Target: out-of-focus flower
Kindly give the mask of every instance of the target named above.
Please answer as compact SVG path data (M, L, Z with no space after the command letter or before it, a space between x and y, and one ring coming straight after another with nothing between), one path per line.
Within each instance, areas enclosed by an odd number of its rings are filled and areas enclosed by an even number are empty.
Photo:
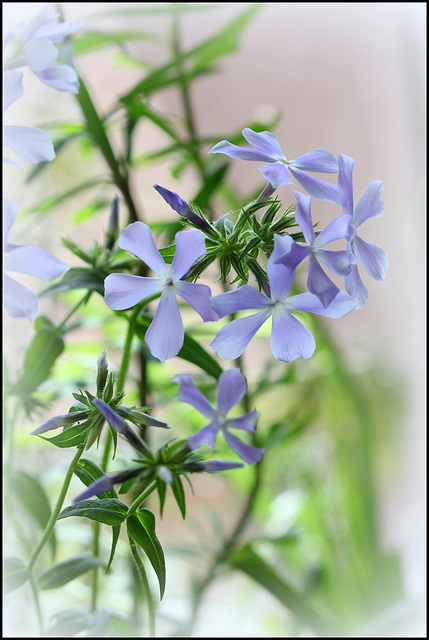
M255 410L236 418L228 418L227 415L233 406L240 402L247 390L247 383L246 379L239 369L229 369L220 375L217 388L217 405L214 410L188 374L178 374L172 380L180 385L178 396L181 401L189 403L211 421L205 426L192 436L188 438L188 444L192 449L196 449L202 444L208 445L214 452L215 446L215 439L218 432L222 432L227 443L238 455L244 461L250 463L258 462L264 453L264 449L260 449L244 443L229 431L232 429L240 429L248 431L255 431L260 414ZM212 466L209 465L211 471L221 470L212 460Z
M343 239L348 235L350 224L350 218L345 215L340 215L331 222L316 236L314 231L311 212L311 196L294 191L298 203L295 212L295 219L301 228L307 245L299 244L289 236L278 236L277 241L282 251L276 262L283 264L290 269L295 269L299 263L309 256L307 287L309 292L317 296L325 308L332 302L340 290L325 273L318 261L325 264L333 274L344 277L350 274L352 266L356 260L350 253L344 250L333 251L321 248L325 245L336 240Z
M159 194L160 194L170 207L180 215L184 217L197 226L206 231L211 230L210 225L194 211L188 202L184 200L175 192L169 190L157 184L152 185Z
M287 184L293 184L290 174L294 177L309 194L318 199L340 204L337 186L311 176L306 172L327 173L336 173L338 169L338 163L334 155L326 150L318 149L313 150L293 160L287 160L282 151L275 135L267 131L258 133L246 127L242 132L243 136L254 148L250 149L237 146L225 140L220 141L208 153L221 153L233 158L269 163L267 167L258 168L275 189Z
M8 241L8 235L18 213L18 206L11 198L4 198L4 239L3 243L4 259L4 271L11 271L35 276L47 281L52 280L62 275L68 268L67 264L59 260L43 248L36 246L13 244ZM7 313L12 317L28 317L31 321L36 317L38 310L38 300L37 295L5 273L4 278L4 305Z
M207 285L187 282L182 279L197 259L206 253L205 241L202 232L195 230L178 232L175 237L176 243L176 252L169 268L157 248L150 227L143 222L134 222L126 227L121 233L118 242L120 248L131 252L147 264L158 277L145 277L128 274L110 274L105 280L105 300L107 305L114 310L128 309L150 296L161 293L157 310L154 318L146 332L145 340L152 355L162 361L174 357L181 349L184 339L184 329L176 296L178 295L196 310L204 322L218 320L217 315L210 305L211 290Z
M5 69L10 70L26 65L36 74L43 83L57 90L78 93L79 89L78 77L76 72L70 65L55 64L60 53L55 45L61 44L67 36L84 26L81 22L62 22L54 24L60 14L52 14L49 5L44 5L35 15L24 21L11 25L11 32L21 40L22 56L5 64Z
M353 185L352 176L355 160L340 153L339 158L339 168L338 187L343 210L350 220L349 232L347 236L348 244L348 249L351 255L357 257L366 272L373 278L377 280L383 280L388 266L388 257L386 252L376 245L363 240L357 233L357 228L369 218L384 215L385 207L381 194L384 184L379 180L373 181L365 190L359 199L355 207L353 207ZM349 294L358 300L361 307L368 298L368 289L363 283L360 277L357 264L354 264L350 273L344 280L345 287Z
M11 149L23 160L31 164L36 164L43 161L51 161L55 156L55 151L50 136L45 132L39 128L27 126L10 125L4 124L3 128L4 144ZM4 113L23 93L22 82L23 75L21 71L12 70L10 71L5 71L3 75L4 88L3 109ZM4 162L23 168L20 163L4 156Z
M356 308L356 300L341 290L327 308L324 307L317 296L308 292L288 297L294 279L295 271L277 263L280 252L279 236L275 234L274 250L267 263L267 268L270 290L270 297L250 285L244 285L233 291L221 294L212 299L212 306L221 318L238 311L249 309L260 309L253 315L236 319L224 326L210 344L220 357L226 359L234 359L240 356L261 326L272 316L271 345L272 353L277 360L289 362L300 356L306 359L312 356L316 346L312 333L293 315L297 311L305 311L333 318L343 317Z

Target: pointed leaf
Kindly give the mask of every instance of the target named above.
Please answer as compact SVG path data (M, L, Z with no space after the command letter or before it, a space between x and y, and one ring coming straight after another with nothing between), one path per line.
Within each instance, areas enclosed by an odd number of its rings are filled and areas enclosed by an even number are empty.
M146 509L139 509L135 515L131 515L127 520L127 526L128 532L131 537L143 550L146 554L158 578L160 590L160 596L162 600L165 589L166 572L164 555L162 547L155 533L155 517L152 512Z
M54 565L40 574L37 578L37 585L40 590L46 590L58 588L96 567L102 566L103 562L100 558L92 556L78 556Z
M49 286L40 293L38 297L44 297L58 293L71 290L84 289L97 292L101 295L104 295L104 280L107 274L93 268L85 268L73 267L64 274L59 281Z
M175 476L172 485L172 490L175 497L180 510L184 519L186 515L185 495L182 482L179 476Z
M121 523L125 520L128 510L128 506L121 501L115 498L102 498L97 500L91 499L83 500L75 505L70 506L64 509L58 516L58 520L73 516L79 516L87 518L94 521L109 525L116 525Z
M13 388L19 391L27 391L29 392L37 387L49 377L52 368L56 360L61 354L65 346L62 338L58 333L55 327L50 327L45 324L35 335L27 351L25 358L22 372Z
M4 593L6 594L19 587L26 582L30 575L30 573L21 559L11 556L9 557L5 557L3 561L3 573L4 577L3 579Z
M40 435L41 438L51 443L60 448L68 448L82 445L86 440L88 431L92 426L92 422L86 421L88 422L80 425L78 424L65 429L59 434L50 438L45 437Z

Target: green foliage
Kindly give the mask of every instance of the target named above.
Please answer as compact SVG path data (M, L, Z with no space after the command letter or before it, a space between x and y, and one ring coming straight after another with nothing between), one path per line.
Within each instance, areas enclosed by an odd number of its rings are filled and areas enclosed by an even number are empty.
M60 563L53 565L38 575L37 580L37 585L40 590L47 590L56 589L62 586L86 573L90 570L103 565L103 563L99 558L92 556L78 556L64 561Z
M98 500L83 500L75 505L66 508L58 515L58 520L73 516L78 516L87 518L94 521L109 525L116 525L122 523L126 518L128 507L126 504L115 498L101 498Z
M132 539L142 548L149 560L157 576L160 590L160 599L164 595L166 580L166 573L164 553L155 532L155 517L152 512L146 509L139 509L135 515L130 515L127 519L127 530Z

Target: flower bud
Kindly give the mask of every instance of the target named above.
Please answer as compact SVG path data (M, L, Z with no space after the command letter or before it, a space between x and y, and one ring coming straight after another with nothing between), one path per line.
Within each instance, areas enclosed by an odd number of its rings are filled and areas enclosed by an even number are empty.
M105 347L102 352L97 361L97 396L101 397L103 391L107 380L108 372L108 363L106 355L108 350Z

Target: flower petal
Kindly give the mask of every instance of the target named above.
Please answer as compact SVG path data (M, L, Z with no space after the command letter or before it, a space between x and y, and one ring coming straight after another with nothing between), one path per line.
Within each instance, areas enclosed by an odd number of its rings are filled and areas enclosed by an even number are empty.
M99 410L102 415L107 421L113 429L119 433L124 433L128 431L128 427L124 419L113 409L107 404L103 401L97 398L93 398L92 402Z
M306 359L312 356L316 345L313 337L310 331L286 309L279 308L274 311L273 315L271 337L271 349L274 356L278 361L289 362L300 356Z
M363 283L360 277L357 265L354 265L349 275L344 278L344 282L345 288L352 298L356 300L356 309L360 308L364 305L367 300L369 296L369 292L367 288Z
M222 359L234 359L241 355L246 348L250 341L262 325L271 315L271 310L267 309L247 317L234 320L221 328L217 335L210 345Z
M230 157L244 160L266 162L272 162L271 155L252 149L244 148L228 142L227 140L222 140L213 147L208 153L221 153Z
M227 428L232 428L244 430L249 431L255 431L258 420L261 414L258 411L254 410L244 415L236 418L227 418L226 423Z
M268 131L260 132L256 132L246 127L242 132L243 136L249 144L250 144L257 150L271 156L273 160L282 159L286 160L286 159L276 137L274 134Z
M253 309L261 309L267 307L271 304L271 300L261 292L255 288L249 285L244 285L234 290L220 294L211 298L210 302L212 307L220 318L240 310Z
M333 220L317 235L315 243L319 248L331 242L345 238L350 235L351 219L349 215L343 214L338 216Z
M318 260L324 263L333 274L343 277L350 273L352 266L356 262L356 258L349 252L344 250L334 251L322 249L319 249L316 254Z
M274 249L268 260L267 267L267 272L268 274L272 301L282 301L286 299L290 291L295 275L295 269L291 269L282 264L277 263L278 258L281 253L281 245L277 240L277 235L275 234L275 240Z
M4 144L11 149L23 160L31 164L37 164L44 161L50 161L55 157L55 153L51 138L46 132L38 128L34 127L7 125L4 128Z
M3 274L3 280L4 292L3 301L5 309L9 316L14 318L21 317L26 317L32 321L37 315L39 303L37 295L21 284L12 279L7 274Z
M332 318L341 318L357 308L357 301L347 293L340 290L332 302L325 308L317 296L307 292L290 297L287 302L288 309L305 311Z
M339 205L340 203L339 195L337 185L330 183L309 175L293 166L289 166L290 172L307 192L312 196L320 200L325 200Z
M159 252L149 226L142 222L138 221L132 223L122 230L118 240L119 247L134 254L147 264L152 271L160 277L164 277L168 275L168 270L164 260Z
M102 476L93 482L82 492L75 498L73 500L73 504L76 504L82 501L109 491L113 488L114 484L113 478L106 476Z
M325 173L336 173L338 170L338 161L332 153L322 149L315 149L295 159L290 161L290 164L299 169L306 171Z
M248 463L252 464L260 461L266 449L260 449L244 443L238 438L234 435L230 433L227 429L224 429L223 432L225 440L230 447L234 450L241 459Z
M205 462L201 463L203 467L205 472L212 473L232 469L245 467L242 463L240 463L231 461L221 460L212 459Z
M40 247L27 245L17 245L13 250L7 251L4 258L4 266L6 270L33 275L47 281L52 280L62 275L68 269L68 265L54 257L52 254Z
M23 95L23 85L22 87L23 72L16 70L11 70L3 72L3 89L4 93L3 104L3 113L7 110L10 105Z
M297 191L293 191L294 194L297 200L297 205L295 211L295 220L300 226L307 244L311 245L314 241L315 237L312 220L311 207L312 197L306 194L303 194Z
M205 444L213 451L215 450L215 439L218 432L218 427L216 423L210 423L196 432L193 436L189 437L187 441L190 448L193 449L197 449L200 445Z
M225 417L231 408L241 401L247 390L247 381L245 377L238 368L234 368L222 372L219 378L217 388L217 407L219 414Z
M353 216L353 182L352 175L355 162L353 158L342 154L340 154L338 160L339 169L338 182L338 189L340 197L340 202L345 214Z
M259 169L266 179L275 189L281 186L289 184L294 184L289 174L287 166L281 161L277 161Z
M299 263L307 257L310 252L310 248L307 246L300 245L293 240L290 236L283 236L275 235L275 244L279 245L274 262L277 264L282 264L291 271L295 270Z
M201 414L210 419L214 419L215 415L214 410L200 390L195 384L189 374L177 374L172 380L180 385L178 395L179 400L190 404L200 412Z
M146 332L145 339L147 345L152 355L161 361L174 357L179 352L183 345L184 337L184 328L177 301L174 291L172 287L167 287L162 293L154 319Z
M211 294L211 290L207 285L182 281L178 281L173 284L174 291L183 298L188 304L194 308L204 321L214 321L218 320L218 316L211 306L210 302Z
M3 203L3 234L4 250L7 251L7 241L10 231L10 230L14 223L19 210L17 203L11 198L4 198Z
M338 293L339 289L329 278L325 273L319 264L316 257L312 254L309 260L307 285L308 291L317 296L325 308L329 305Z
M88 416L88 411L84 410L85 411L74 411L67 414L61 415L57 415L52 417L43 423L37 428L30 433L30 435L39 435L48 431L53 430L71 423L77 422L86 419Z
M360 226L367 218L382 216L385 212L385 206L381 194L384 188L382 181L378 180L373 182L367 187L358 201L354 210L353 217L353 225L356 227Z
M59 91L69 91L78 95L79 89L79 82L77 72L69 65L56 65L37 72L36 74L43 83Z
M388 264L388 258L387 254L383 249L372 243L366 242L356 235L354 239L354 249L357 256L365 270L371 277L377 280L383 280L385 277Z
M174 257L169 272L169 276L175 280L178 280L186 275L197 259L206 253L205 238L201 231L195 229L188 231L181 231L177 233L175 237L176 247Z
M37 72L52 66L57 60L59 53L58 49L46 38L32 38L23 44L23 52L27 63L33 72Z
M134 306L145 298L163 290L161 281L157 278L137 276L129 274L124 274L114 273L108 275L104 280L105 290L104 296L106 304L112 309L117 310L127 309Z

